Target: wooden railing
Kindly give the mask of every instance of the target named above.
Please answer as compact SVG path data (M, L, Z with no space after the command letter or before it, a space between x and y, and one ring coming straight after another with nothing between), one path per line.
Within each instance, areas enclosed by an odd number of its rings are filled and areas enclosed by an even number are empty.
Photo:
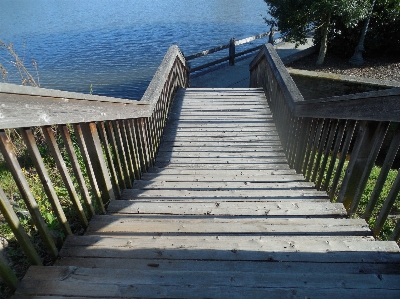
M400 176L399 169L393 183L388 184L387 178L400 146L400 88L359 94L305 101L272 46L266 44L250 64L250 86L263 88L272 111L280 137L290 165L299 173L303 174L307 180L314 182L318 189L328 191L331 199L344 204L351 216L358 214L370 222L374 235L379 236L386 221L393 222L384 229L390 230L390 239L398 242L400 235L400 213L395 203L399 204ZM366 202L360 205L361 199L368 194L366 188L371 185L370 174L377 160L378 154L382 155L378 178L372 181L374 187ZM384 185L389 191L387 195L383 194Z
M64 210L66 206L61 203L52 181L39 150L35 132L42 132L45 144L52 156L70 200L70 204L80 222L82 227L86 227L91 216L96 213L105 213L106 204L119 197L122 189L131 187L133 180L139 178L154 162L168 113L176 90L189 85L189 69L185 60L178 47L172 46L168 51L149 86L140 101L134 101L4 84L0 84L0 150L29 212L30 216L50 255L54 259L58 254L58 249L25 176L14 149L10 129L18 131L28 151L52 209L64 234L72 235L71 226ZM32 265L42 264L42 260L20 222L8 198L0 187L0 210ZM5 260L1 257L0 262L1 277L12 287L16 287L17 279ZM83 176L87 174L88 180Z
M228 55L216 60L191 68L189 72L193 73L222 63L228 61L231 66L235 64L235 58L249 54L257 51L263 47L263 45L258 46L236 53L236 47L242 45L249 43L255 40L263 38L269 35L270 42L274 43L273 42L273 37L276 32L270 33L272 32L266 32L236 41L235 38L231 38L230 42L228 44L222 45L187 56L185 56L186 61L190 61L214 53L227 49L229 51Z

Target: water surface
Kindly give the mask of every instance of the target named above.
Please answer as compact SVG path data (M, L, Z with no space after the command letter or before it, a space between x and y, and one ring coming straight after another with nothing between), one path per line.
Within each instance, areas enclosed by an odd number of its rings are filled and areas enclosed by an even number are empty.
M263 23L263 18L266 14L266 5L263 0L91 0L3 0L0 9L0 39L7 43L12 42L15 46L17 53L23 58L26 65L30 65L30 60L34 57L39 67L39 78L42 87L89 93L91 86L94 94L105 95L135 99L140 99L170 45L177 44L186 56L212 47L228 43L231 37L238 39L264 32L270 29ZM8 82L18 82L18 75L7 61L7 56L2 52L0 60L9 70Z

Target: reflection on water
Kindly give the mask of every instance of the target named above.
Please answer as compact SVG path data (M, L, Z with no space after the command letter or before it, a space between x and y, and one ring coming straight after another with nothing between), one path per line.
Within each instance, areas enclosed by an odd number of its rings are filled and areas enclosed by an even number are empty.
M41 87L89 93L91 84L95 94L137 99L141 97L170 44L177 44L184 53L188 55L215 46L228 43L231 37L242 38L269 30L261 18L266 14L266 5L263 0L109 0L70 0L66 1L58 0L51 1L45 0L8 0L3 2L0 14L1 39L6 42L13 42L18 53L28 65L31 57L38 62ZM16 73L9 76L9 81L16 82L18 78ZM0 63L8 65L3 54Z

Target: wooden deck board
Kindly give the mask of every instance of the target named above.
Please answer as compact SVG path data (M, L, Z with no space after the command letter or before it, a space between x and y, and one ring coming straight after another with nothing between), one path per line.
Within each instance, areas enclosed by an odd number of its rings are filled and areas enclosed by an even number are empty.
M156 214L179 215L183 215L236 216L254 216L287 217L332 217L336 218L341 217L346 217L347 213L342 204L330 204L328 205L324 202L301 202L297 201L277 202L252 202L248 201L226 202L214 201L214 202L194 200L184 201L145 202L137 201L118 200L111 202L108 208L108 213L113 214L133 214L138 215L142 214L149 215Z
M107 214L93 217L84 236L69 236L60 252L60 257L53 267L31 267L13 297L22 299L101 298L337 298L400 298L400 252L396 242L376 242L364 220L349 219L342 204L330 202L325 192L317 191L314 186L288 166L262 89L203 89L185 89L178 92L155 164L129 189L123 190L121 200L110 202Z

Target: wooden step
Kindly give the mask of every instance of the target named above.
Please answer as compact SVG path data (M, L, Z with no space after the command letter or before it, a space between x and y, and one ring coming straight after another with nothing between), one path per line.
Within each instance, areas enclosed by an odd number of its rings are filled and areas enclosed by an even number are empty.
M339 298L400 298L400 249L394 241L375 241L364 219L349 219L342 203L331 203L326 193L315 189L314 185L289 168L262 89L187 89L178 91L154 167L133 183L133 188L122 191L122 199L110 202L107 215L97 215L92 218L84 236L68 236L54 267L31 267L13 298L27 299L98 298Z
M214 217L166 215L161 216L136 214L130 215L97 215L93 217L86 231L86 235L115 236L139 236L145 234L181 235L224 235L231 236L245 235L274 236L324 236L328 235L335 236L372 236L367 224L364 220L360 219L311 218L257 217L252 216L244 217L232 217L226 216Z
M307 217L311 218L318 217L329 217L333 218L346 217L347 213L342 204L336 203L297 201L275 202L249 202L203 201L196 200L184 201L163 201L155 202L141 201L115 200L108 205L108 214L146 214L185 215L236 216L262 216Z
M51 267L45 268L36 266L30 268L25 278L21 283L16 295L23 293L27 295L43 295L105 298L198 298L199 294L201 298L243 298L243 294L252 298L334 298L338 296L346 296L346 298L364 298L373 292L375 298L396 298L400 292L399 274L359 274L318 271L317 266L310 272L292 271L296 266L285 269L281 272L267 271L255 271L251 272L237 271L171 271L165 270L161 272L156 270L139 271L128 269L110 269L106 270L95 268L65 267Z
M137 235L125 237L121 235L113 237L95 236L69 236L60 252L60 258L72 257L91 258L112 258L186 260L220 260L243 261L266 261L319 262L394 262L398 263L400 259L399 248L395 242L385 241L376 242L372 237L364 236L254 236L198 235L165 235L161 233Z

